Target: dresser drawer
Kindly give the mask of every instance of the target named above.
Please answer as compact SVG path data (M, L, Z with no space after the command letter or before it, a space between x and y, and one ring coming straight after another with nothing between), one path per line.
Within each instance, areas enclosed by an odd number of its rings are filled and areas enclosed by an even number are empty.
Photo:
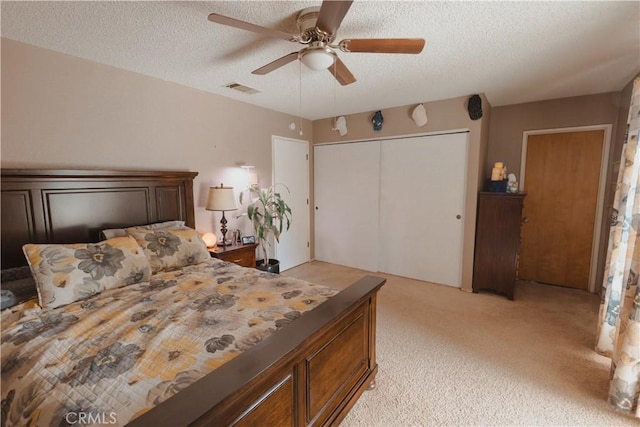
M255 267L255 255L246 251L232 251L234 252L223 253L216 257L224 261L234 263L244 267Z
M251 245L237 246L230 246L224 249L218 248L210 251L212 256L221 260L239 265L244 267L255 268L255 252L256 244L249 244Z

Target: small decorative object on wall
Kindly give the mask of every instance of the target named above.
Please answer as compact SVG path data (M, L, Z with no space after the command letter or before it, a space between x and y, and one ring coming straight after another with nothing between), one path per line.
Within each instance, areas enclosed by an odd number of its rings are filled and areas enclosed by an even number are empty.
M482 111L482 101L479 95L476 94L471 96L468 101L468 109L469 115L471 120L477 120L481 118L483 114Z
M341 136L343 136L347 134L347 128L346 119L344 116L340 116L335 119L335 127L331 130L337 130Z
M417 126L421 127L427 124L428 118L427 120L426 110L423 104L418 104L413 110L412 114L412 118Z
M372 119L373 129L376 132L381 130L384 120L383 116L380 110L379 110L377 111L376 111Z

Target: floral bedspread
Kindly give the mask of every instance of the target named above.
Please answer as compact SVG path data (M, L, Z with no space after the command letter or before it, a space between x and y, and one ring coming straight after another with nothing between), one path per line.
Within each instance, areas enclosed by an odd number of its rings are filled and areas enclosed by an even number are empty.
M87 299L54 309L21 309L20 305L2 312L1 358L2 426L27 425L50 426L81 424L99 424L122 425L160 403L321 303L338 292L329 288L212 259L204 263L152 276L150 281L107 291Z

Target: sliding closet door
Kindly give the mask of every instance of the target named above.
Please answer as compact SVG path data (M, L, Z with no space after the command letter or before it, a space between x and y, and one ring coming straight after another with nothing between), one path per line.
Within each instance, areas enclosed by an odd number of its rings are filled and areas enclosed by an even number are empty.
M377 272L377 261L380 157L380 142L366 142L315 146L314 155L315 238L315 257L318 260Z
M467 132L383 141L381 149L379 271L456 287L461 287L461 275L464 205L466 174Z

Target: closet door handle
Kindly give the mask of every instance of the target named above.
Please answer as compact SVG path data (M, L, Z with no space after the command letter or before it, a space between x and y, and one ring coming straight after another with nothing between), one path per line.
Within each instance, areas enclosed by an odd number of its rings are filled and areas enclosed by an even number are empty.
M457 216L456 214L456 219L460 220L462 218L460 214L458 214Z

